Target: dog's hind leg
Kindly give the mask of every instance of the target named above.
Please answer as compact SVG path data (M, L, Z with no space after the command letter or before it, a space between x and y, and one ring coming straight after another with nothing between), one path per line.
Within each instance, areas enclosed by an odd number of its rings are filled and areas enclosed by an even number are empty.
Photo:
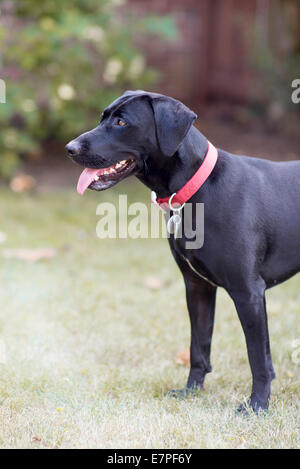
M203 387L204 380L207 373L211 371L210 357L211 343L214 321L216 294L216 287L201 279L193 280L185 278L187 303L189 312L191 326L190 367L190 371L187 383L186 388L178 391L171 391L172 395L183 396L188 393Z
M267 331L267 341L266 345L267 353L268 366L270 374L271 380L275 379L276 377L275 371L274 371L271 353L269 336L268 323L267 313L266 308L266 300L264 295L264 301L265 315L265 319Z

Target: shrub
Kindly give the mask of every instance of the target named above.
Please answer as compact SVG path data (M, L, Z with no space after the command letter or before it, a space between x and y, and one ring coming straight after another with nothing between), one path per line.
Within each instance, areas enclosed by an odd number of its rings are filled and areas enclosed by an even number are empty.
M293 117L295 114L299 119L299 113L300 107L293 104L291 97L293 91L291 86L294 79L300 79L300 50L299 19L299 2L296 0L279 0L279 1L264 5L268 13L262 24L258 24L254 34L251 38L253 55L252 58L252 64L254 68L261 80L257 87L260 93L264 96L264 100L261 99L261 104L260 108L263 113L265 109L274 109L274 117L272 112L269 113L270 117L278 118L287 121L286 117Z
M124 89L146 87L154 83L158 76L158 72L146 66L145 58L133 41L133 36L137 33L151 32L170 39L175 38L176 32L172 19L168 17L150 17L139 19L124 14L122 7L124 0L44 0L40 3L35 0L17 1L8 2L10 9L0 16L0 39L3 63L2 76L6 81L6 104L0 104L0 176L9 177L19 163L21 157L25 155L38 155L42 153L42 145L46 140L51 139L64 142L81 132L84 125L87 129L94 125L100 110L119 95Z

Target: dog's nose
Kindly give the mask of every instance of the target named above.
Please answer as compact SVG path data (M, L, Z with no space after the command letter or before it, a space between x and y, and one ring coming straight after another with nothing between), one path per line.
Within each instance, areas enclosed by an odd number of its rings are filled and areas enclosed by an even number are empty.
M66 149L69 155L69 156L73 157L80 153L80 144L76 140L72 140L66 145Z

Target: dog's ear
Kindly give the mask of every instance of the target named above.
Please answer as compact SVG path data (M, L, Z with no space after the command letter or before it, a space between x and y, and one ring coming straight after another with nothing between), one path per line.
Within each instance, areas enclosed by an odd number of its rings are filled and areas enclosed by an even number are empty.
M182 103L173 98L162 96L152 99L152 103L154 114L158 141L163 154L167 156L173 156L197 117L198 116Z

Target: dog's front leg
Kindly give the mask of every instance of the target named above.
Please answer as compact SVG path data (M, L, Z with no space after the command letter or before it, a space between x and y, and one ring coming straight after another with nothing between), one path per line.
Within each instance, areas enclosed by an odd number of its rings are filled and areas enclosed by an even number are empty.
M172 395L184 395L192 391L203 387L204 380L207 373L211 371L210 357L211 343L214 321L216 293L216 287L201 279L191 280L185 278L187 303L189 312L191 326L190 367L190 371L187 383L186 388L176 391L172 391Z
M232 296L245 334L249 360L253 378L252 391L249 404L257 414L260 410L266 410L268 407L270 395L271 382L275 375L273 368L270 349L266 310L265 305L265 296L264 289L257 285L254 285L252 291L242 292ZM238 410L245 413L247 410L243 404Z
M190 356L191 366L187 384L187 388L203 387L205 375L211 371L210 357L211 343L214 321L216 293L216 288L204 281L194 283L186 279L186 294L191 326L191 337Z

